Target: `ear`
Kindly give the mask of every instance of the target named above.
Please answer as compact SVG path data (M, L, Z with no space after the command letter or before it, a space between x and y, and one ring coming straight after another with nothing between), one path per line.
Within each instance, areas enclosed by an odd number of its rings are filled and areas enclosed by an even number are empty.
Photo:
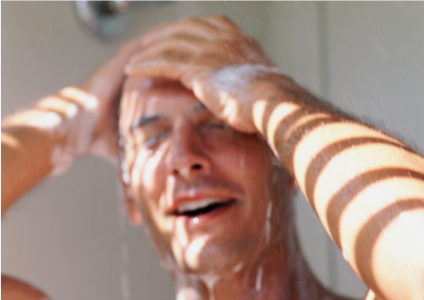
M142 216L136 203L131 189L130 185L125 183L122 176L122 171L117 171L118 179L124 199L125 210L128 218L133 225L138 226L142 224Z

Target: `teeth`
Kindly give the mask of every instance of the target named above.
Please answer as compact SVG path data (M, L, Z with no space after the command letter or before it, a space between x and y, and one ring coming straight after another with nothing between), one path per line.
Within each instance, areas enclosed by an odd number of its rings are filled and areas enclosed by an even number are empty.
M204 208L214 203L223 202L222 200L213 198L202 199L204 200L187 202L180 205L179 206L177 210L177 213L183 213Z

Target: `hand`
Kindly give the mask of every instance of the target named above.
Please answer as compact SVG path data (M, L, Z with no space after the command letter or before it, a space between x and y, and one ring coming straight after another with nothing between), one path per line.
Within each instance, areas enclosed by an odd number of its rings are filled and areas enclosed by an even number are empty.
M137 77L162 77L173 80L178 80L187 88L193 91L196 97L201 101L216 115L238 130L250 133L257 132L252 115L253 105L263 90L263 86L259 82L281 73L271 63L255 40L245 34L228 19L219 15L213 17L201 17L183 20L173 24L165 25L153 30L142 37L143 50L133 56L125 70L128 76Z
M113 162L117 162L118 150L117 117L115 119L118 100L124 79L125 80L124 67L128 62L131 56L141 50L142 46L139 37L122 46L118 52L79 87L86 96L78 99L85 111L88 118L92 118L92 123L90 142L87 148L82 150L80 154L93 154L101 156ZM88 120L83 120L82 124L87 125ZM86 126L81 130L86 131ZM66 93L66 89L62 92Z
M64 137L52 153L52 161L54 166L53 174L60 174L66 169L75 157L91 154L101 156L117 166L118 160L118 142L116 110L116 105L125 76L124 67L132 55L141 49L141 40L137 38L127 43L108 61L80 86L64 88L56 95L45 98L38 102L36 106L27 113L18 115L22 122L30 126L49 130L59 137ZM52 118L52 122L48 122L48 117ZM28 113L33 113L33 117Z

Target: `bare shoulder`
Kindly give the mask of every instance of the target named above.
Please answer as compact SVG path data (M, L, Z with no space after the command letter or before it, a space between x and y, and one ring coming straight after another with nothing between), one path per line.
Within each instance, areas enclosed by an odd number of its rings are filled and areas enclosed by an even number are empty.
M6 300L48 300L49 298L42 292L38 289L32 286L31 285L20 280L6 275L1 275L1 299Z

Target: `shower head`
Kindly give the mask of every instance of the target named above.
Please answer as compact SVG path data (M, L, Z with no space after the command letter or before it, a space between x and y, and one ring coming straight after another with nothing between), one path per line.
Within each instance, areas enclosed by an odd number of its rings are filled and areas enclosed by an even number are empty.
M125 1L75 1L77 15L84 25L93 33L102 37L113 37L117 36L125 31L131 23L132 17L131 9L135 4L135 2Z

